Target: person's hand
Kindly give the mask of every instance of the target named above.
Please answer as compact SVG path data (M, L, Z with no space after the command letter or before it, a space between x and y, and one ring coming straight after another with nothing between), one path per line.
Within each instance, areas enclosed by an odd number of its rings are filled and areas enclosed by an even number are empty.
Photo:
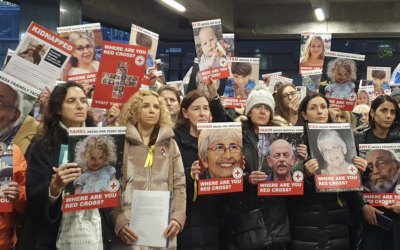
M198 182L199 179L200 171L200 168L201 170L198 159L197 161L196 161L192 164L191 171L192 174Z
M46 91L47 92L44 92L40 95L39 96L38 101L39 99L39 104L42 105L47 106L48 101L50 96L52 92L48 87L45 87Z
M244 108L243 103L241 103L241 107L240 108L236 108L234 109L236 113L243 115L245 110L245 106Z
M118 104L116 104L114 103L112 107L109 109L108 116L108 122L110 126L116 126L116 122L120 114L120 110Z
M64 165L57 169L57 168L53 167L54 172L56 173L55 178L51 180L50 186L51 194L52 196L56 196L60 193L62 189L64 189L67 184L77 179L81 174L81 170L78 166L77 163L68 163Z
M353 159L353 163L361 173L362 175L365 172L368 165L368 162L364 159L358 156L355 156Z
M87 98L88 96L88 94L92 88L93 87L84 81L79 81L81 82L77 82L83 86L85 95L86 95Z
M264 172L258 171L255 171L251 172L251 173L249 177L249 182L254 185L256 185L260 182L266 181L268 178L268 174L267 176Z
M10 198L11 200L15 200L19 198L20 192L20 187L18 183L16 182L12 182L8 184L10 186L6 188L3 191L7 198Z
M337 105L333 104L331 104L329 108L329 113L331 117L332 121L334 121L337 115L338 115L342 112L341 111Z
M122 240L124 242L128 244L128 243L132 243L137 241L138 239L138 237L136 233L132 231L129 227L129 225L126 225L120 230L119 235L119 236Z
M217 50L215 48L214 51L211 57L205 61L205 69L210 69L214 63L216 59L217 54Z
M367 204L363 206L361 210L362 210L363 216L366 221L371 225L379 226L376 218L376 213L380 214L384 214L383 212Z
M400 214L400 202L389 202L391 203L387 203L389 204L384 207L386 208L393 211L394 212L398 214Z
M316 159L312 159L310 160L305 164L304 165L304 169L307 176L308 177L310 177L314 175L319 168L319 165L317 160Z
M300 144L296 149L299 156L302 157L303 160L306 161L308 157L307 148L307 146L303 144Z
M221 104L224 109L226 108L226 101L224 96L220 96L219 99L220 97Z
M156 86L156 84L158 77L157 71L153 68L150 68L148 71L148 75L150 79L151 83L150 87L151 86L152 87Z
M212 98L217 96L218 95L217 90L218 90L218 86L216 80L214 80L211 76L209 79L209 82L205 83L205 84L207 87L210 94L211 99Z
M164 232L164 237L167 238L172 238L176 236L180 231L180 225L177 221L173 220L172 219Z
M301 97L297 96L291 100L289 104L289 108L291 116L292 115L296 115L296 116L298 115L298 111L301 101Z

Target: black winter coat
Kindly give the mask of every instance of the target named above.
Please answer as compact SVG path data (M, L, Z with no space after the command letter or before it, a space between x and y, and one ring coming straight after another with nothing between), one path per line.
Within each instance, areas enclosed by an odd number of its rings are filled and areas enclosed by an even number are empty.
M205 195L197 196L196 201L193 201L195 191L194 188L194 181L190 174L191 172L191 167L194 161L198 160L198 138L191 136L189 130L179 127L175 128L175 136L174 138L180 150L185 170L187 199L186 215L187 219L183 231L178 234L177 243L179 250L219 250L218 217L216 204L216 195Z
M51 250L56 249L56 242L62 214L61 212L62 204L62 196L61 194L54 205L50 206L49 201L49 188L52 177L55 173L52 168L58 166L61 145L50 149L45 147L38 141L36 137L28 148L25 156L28 166L26 176L26 192L28 204L26 222L20 238L17 243L16 250L37 249L41 249ZM109 249L111 244L112 232L104 210L100 209L100 214L102 218L102 228L104 249ZM56 132L61 140L61 144L68 144L68 132L61 127L57 127Z
M283 197L273 196L258 197L257 186L249 183L249 176L252 171L257 171L259 163L258 148L258 137L252 129L244 130L242 132L243 149L242 153L245 158L245 175L243 179L244 183L244 191L240 193L226 194L225 199L225 203L221 207L224 211L226 217L228 236L229 240L228 244L234 245L239 249L251 249L248 243L255 242L261 242L261 246L255 249L265 249L271 246L283 245L290 240L290 232L287 211ZM231 122L230 116L226 114L221 105L219 100L212 101L211 110L213 117L213 122Z

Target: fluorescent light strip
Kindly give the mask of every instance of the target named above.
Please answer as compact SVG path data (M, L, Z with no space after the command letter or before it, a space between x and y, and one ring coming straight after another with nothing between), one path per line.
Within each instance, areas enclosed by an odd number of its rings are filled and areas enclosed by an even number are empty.
M178 3L173 0L161 0L165 3L176 9L181 12L187 11L186 10L186 8L182 5Z
M323 21L325 18L324 12L323 12L322 8L317 8L315 9L315 13L317 17L317 18L319 21Z

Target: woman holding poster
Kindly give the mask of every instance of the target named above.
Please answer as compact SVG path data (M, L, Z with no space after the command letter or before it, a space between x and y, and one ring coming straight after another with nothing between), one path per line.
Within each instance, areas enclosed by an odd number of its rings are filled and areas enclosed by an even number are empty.
M170 222L165 230L163 236L170 240L171 249L175 249L173 246L179 232L183 229L186 218L186 197L185 178L181 155L178 146L173 138L174 134L173 129L174 125L171 121L170 115L163 99L156 92L143 90L133 95L126 104L126 108L120 120L121 125L126 127L126 142L125 149L127 156L122 170L124 178L120 192L119 205L112 211L111 220L115 228L115 233L119 236L112 244L112 249L143 249L138 245L128 244L139 241L141 236L146 237L141 230L131 230L136 225L130 225L131 213L132 206L137 206L137 204L132 204L132 197L134 190L167 191L173 192L171 206Z
M34 141L29 147L26 152L27 160L26 187L27 199L30 204L27 214L26 223L17 245L17 249L55 249L57 237L62 216L61 209L63 201L62 191L67 184L75 180L81 175L81 171L76 163L68 163L58 168L59 164L60 149L62 144L68 144L68 128L73 127L90 127L95 126L91 117L87 115L88 107L83 87L79 83L73 82L67 82L67 83L56 86L50 96L45 111L43 125L43 134L35 136ZM104 211L98 210L102 222L103 242L107 245L112 236L112 232L107 223Z
M352 241L357 238L349 228L352 219L349 215L351 212L350 208L354 208L358 212L361 208L364 215L372 208L367 205L360 192L324 193L316 193L315 186L314 176L319 167L318 163L316 159L311 159L304 163L305 178L304 183L304 196L292 196L287 201L289 211L292 245L292 249L349 249L353 242L349 242L349 236ZM329 114L329 102L326 97L319 93L312 93L303 99L299 108L298 121L297 126L304 126L305 135L306 135L308 123L333 123ZM362 172L366 170L366 161L360 157L354 156L353 161L354 165ZM307 135L304 141L308 144ZM358 231L357 227L354 231Z
M391 143L400 143L400 131L399 127L400 121L400 109L395 100L390 95L379 95L372 103L369 115L369 127L361 132L355 132L354 136L357 148L358 148L358 144ZM362 232L363 236L362 246L364 250L381 249L393 249L394 240L380 240L383 239L393 239L393 225L390 230L385 230L379 227L378 224L375 213L371 213L370 216L364 216L366 223L364 223L364 228ZM390 182L386 176L387 167L377 168L376 163L371 161L363 177L363 183L376 183L381 182L383 186ZM390 218L395 224L399 217L384 207L379 207L378 213ZM382 153L380 158L382 161L384 156ZM392 177L394 173L388 174Z

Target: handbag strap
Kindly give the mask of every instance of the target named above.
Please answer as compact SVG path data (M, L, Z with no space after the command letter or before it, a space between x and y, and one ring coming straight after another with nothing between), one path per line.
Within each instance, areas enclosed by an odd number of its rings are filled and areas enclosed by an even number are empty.
M169 150L169 163L168 180L168 190L171 192L173 192L173 177L174 173L173 158L172 147L173 143L173 139L171 137L170 141Z

